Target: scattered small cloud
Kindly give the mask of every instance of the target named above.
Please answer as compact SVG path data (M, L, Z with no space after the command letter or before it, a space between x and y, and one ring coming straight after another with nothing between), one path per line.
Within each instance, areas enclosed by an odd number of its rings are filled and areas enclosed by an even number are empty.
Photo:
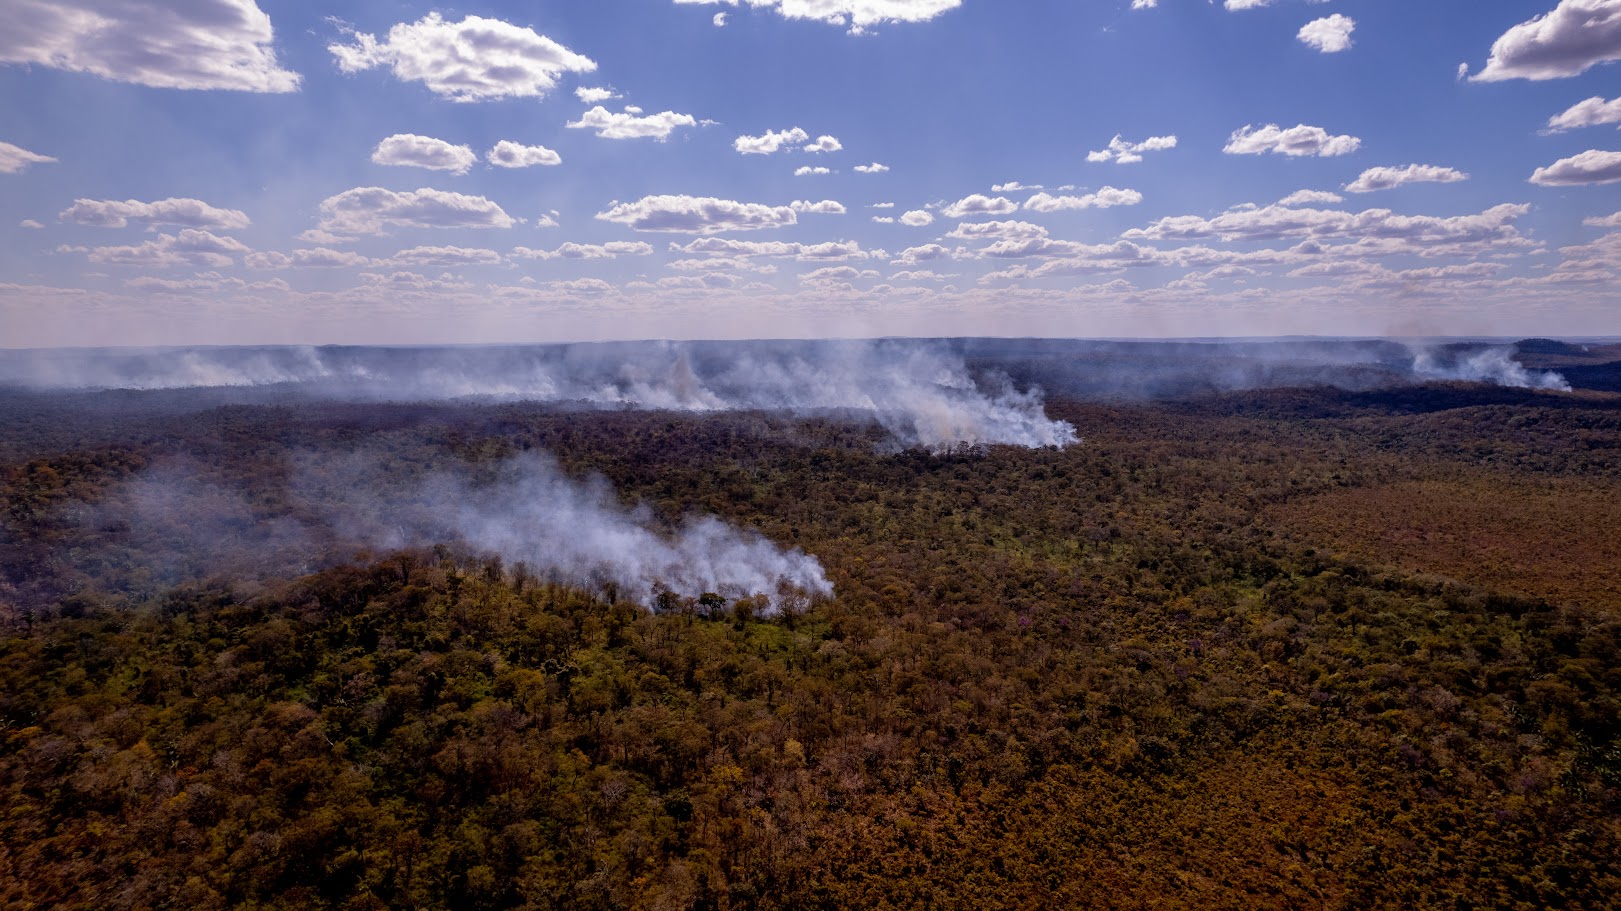
M1599 95L1580 102L1550 119L1544 133L1557 133L1584 127L1621 123L1621 97L1611 100L1606 100Z
M1254 155L1272 153L1295 157L1313 156L1324 157L1342 156L1356 151L1362 145L1359 138L1346 135L1331 135L1321 127L1300 125L1287 129L1280 128L1277 124L1268 124L1259 128L1248 125L1233 133L1223 151L1227 154L1239 154Z
M923 210L910 210L901 215L899 219L900 223L912 227L923 227L934 223L934 217L930 212Z
M54 163L58 159L38 154L6 142L0 142L0 173L11 174L19 173L34 164Z
M513 250L513 256L521 258L545 260L566 259L580 260L613 259L623 256L645 256L654 254L654 247L644 242L625 242L617 241L599 245L590 244L565 243L550 251L518 247Z
M809 214L838 215L846 214L846 207L837 201L829 200L823 200L819 202L813 202L801 200L796 200L790 203L790 208L799 213Z
M383 139L372 153L371 161L376 164L392 166L405 166L449 172L455 174L465 174L477 160L477 156L468 145L457 145L435 138L412 134L397 134Z
M1343 197L1332 192L1313 190L1300 190L1280 200L1277 205L1285 207L1296 207L1329 204L1338 204L1344 201Z
M804 146L803 151L813 153L834 152L842 150L843 146L837 138L829 135L821 135L815 141Z
M1621 182L1621 152L1611 151L1589 150L1577 155L1562 159L1549 166L1536 169L1529 181L1539 186L1556 187L1605 184Z
M301 268L329 269L334 268L369 267L375 265L375 260L357 253L321 247L300 249L287 253L273 251L253 253L245 257L244 264L247 268L262 271Z
M559 153L544 146L528 146L507 140L501 140L486 154L486 160L492 165L511 169L535 166L557 166L563 162Z
M1103 163L1112 162L1120 164L1128 164L1142 162L1144 152L1168 150L1176 147L1178 141L1176 135L1156 136L1137 143L1126 142L1118 133L1104 149L1090 152L1086 160L1091 163Z
M501 255L493 250L452 246L420 246L400 251L378 265L394 268L448 267L462 267L499 264L503 261Z
M1337 13L1332 15L1309 22L1298 31L1297 37L1301 42L1323 53L1338 53L1349 49L1352 45L1351 36L1355 28L1355 21L1350 17Z
M640 108L628 107L621 113L614 113L599 105L585 112L579 120L569 122L565 125L570 128L595 130L597 136L610 139L626 139L651 138L661 141L666 140L677 127L698 125L696 119L690 115L666 111L658 114L644 115Z
M859 165L854 167L853 170L858 173L869 174L884 173L891 170L888 166L877 162L873 162L867 165Z
M629 203L615 203L607 210L596 215L596 219L626 225L637 231L703 234L786 227L797 223L796 211L788 206L772 206L707 197L696 197L681 195L654 195Z
M336 242L360 236L381 234L391 227L424 228L510 228L517 222L488 198L427 188L403 192L374 187L352 189L328 198L320 204L321 218L316 228L301 236L306 240L318 243Z
M90 262L101 264L137 266L153 268L194 267L225 268L235 264L235 256L251 253L250 249L235 238L218 236L208 231L187 228L174 235L161 235L137 245L96 247L85 251ZM83 248L59 248L64 252L73 252Z
M132 221L155 225L159 224L196 228L234 230L248 227L251 223L249 217L239 210L221 209L199 200L188 198L170 198L152 202L80 199L58 215L61 221L75 224L108 228L124 228Z
M1467 180L1469 175L1452 168L1413 164L1402 168L1390 167L1378 167L1366 170L1352 183L1346 186L1345 191L1353 193L1367 193L1391 189L1411 183L1452 183Z
M622 95L614 90L603 87L580 87L575 90L575 95L582 103L595 105L605 101L622 99Z
M1115 188L1106 186L1096 192L1082 196L1055 196L1044 192L1038 193L1028 199L1023 206L1025 210L1040 213L1048 213L1057 211L1137 205L1143 198L1142 194L1136 190Z
M794 176L818 176L827 175L832 173L830 168L818 166L801 166L793 172Z
M782 131L768 131L759 136L740 135L734 142L734 147L740 154L753 154L766 155L773 154L789 146L809 141L809 134L798 126Z
M421 82L433 93L455 102L478 102L519 97L542 97L549 93L563 74L594 72L597 63L532 30L497 19L469 16L456 23L446 21L438 12L431 12L418 22L393 26L381 42L375 35L346 31L351 43L336 43L328 46L342 72L351 74L386 65L399 80Z
M809 0L746 0L750 7L773 9L785 18L818 21L846 28L853 35L866 34L872 26L889 23L912 23L928 21L961 5L962 0ZM741 0L673 0L677 5L738 5Z
M985 215L1005 215L1019 210L1019 204L1004 197L990 197L980 194L973 194L942 208L942 214L952 219Z

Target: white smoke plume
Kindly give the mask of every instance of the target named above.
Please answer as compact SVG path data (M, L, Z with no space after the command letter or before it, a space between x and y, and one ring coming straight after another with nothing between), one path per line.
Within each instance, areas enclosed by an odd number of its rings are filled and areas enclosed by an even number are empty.
M740 529L711 516L691 517L672 533L663 533L648 507L627 508L619 502L610 484L599 476L580 482L565 475L549 457L530 454L500 464L481 482L461 474L435 473L413 487L388 482L368 471L323 473L322 477L339 483L310 490L343 534L374 547L394 549L457 541L479 552L498 555L509 564L522 563L541 576L600 590L613 587L620 596L653 608L662 589L692 598L709 591L733 599L764 594L771 599L800 596L832 596L833 590L818 560L798 549L784 550L754 531Z
M1512 347L1498 346L1474 351L1466 351L1448 357L1432 349L1422 349L1414 355L1413 374L1426 379L1451 380L1489 383L1506 387L1571 392L1571 385L1561 374L1551 371L1531 371L1516 361Z
M796 412L855 412L879 421L902 445L943 449L962 444L1002 444L1031 447L1069 445L1079 440L1073 425L1047 418L1040 389L1017 390L1004 376L973 377L960 354L925 342L735 343L633 343L544 347L403 349L363 348L218 348L85 352L17 352L0 363L0 381L52 388L173 389L200 387L249 388L284 387L312 396L345 399L412 401L481 398L535 401L592 407L687 411L767 410Z
M661 591L692 599L709 592L731 599L765 596L764 614L834 592L818 559L798 549L783 549L755 531L739 528L712 516L693 516L674 529L664 529L647 506L626 507L601 476L578 481L563 473L549 456L529 454L497 464L430 469L365 452L342 457L322 452L296 458L285 507L266 508L261 498L184 463L159 466L122 485L102 504L77 509L76 522L91 539L119 538L124 559L119 567L97 567L97 577L121 578L128 591L150 595L178 584L212 578L250 580L302 574L365 552L453 545L526 567L537 578L583 587L656 608Z

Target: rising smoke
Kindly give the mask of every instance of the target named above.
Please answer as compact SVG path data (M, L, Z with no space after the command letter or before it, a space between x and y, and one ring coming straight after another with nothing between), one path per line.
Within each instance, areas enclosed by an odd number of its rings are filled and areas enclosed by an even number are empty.
M214 388L239 390L245 397L271 390L306 396L350 400L423 401L465 399L526 400L588 407L690 411L772 410L799 413L848 412L878 421L902 445L940 449L962 444L1004 444L1030 447L1067 445L1078 441L1074 426L1047 418L1040 389L1018 390L1003 374L971 374L961 355L940 344L895 342L632 343L494 348L230 348L17 352L0 359L0 382L47 388L171 389Z
M1515 360L1513 348L1504 345L1482 348L1463 347L1447 349L1423 348L1414 354L1413 371L1416 375L1428 379L1480 382L1508 387L1570 392L1572 387L1564 377L1554 371L1531 371Z
M367 552L455 545L526 567L538 578L579 586L654 607L662 590L690 598L711 592L733 599L765 595L767 614L790 602L833 594L820 561L798 549L785 550L754 531L738 528L711 516L691 517L674 529L663 529L647 507L624 507L604 478L571 479L547 456L529 454L494 465L439 468L422 472L371 453L342 456L313 452L299 459L287 488L268 497L239 489L180 464L154 469L117 489L102 505L83 508L77 522L89 535L117 539L128 558L126 567L96 567L98 577L120 577L128 590L153 592L207 578L262 579L306 572Z
M307 496L321 505L328 524L343 537L387 550L454 541L513 563L523 562L541 576L598 589L615 588L622 596L651 607L662 588L691 597L710 591L732 598L790 593L830 596L833 591L818 560L797 549L783 550L756 532L740 529L711 516L691 517L671 532L662 532L647 506L628 508L620 504L609 483L598 476L579 482L565 475L549 457L529 454L480 471L480 478L464 472L435 472L402 489L388 482L367 464L309 474Z

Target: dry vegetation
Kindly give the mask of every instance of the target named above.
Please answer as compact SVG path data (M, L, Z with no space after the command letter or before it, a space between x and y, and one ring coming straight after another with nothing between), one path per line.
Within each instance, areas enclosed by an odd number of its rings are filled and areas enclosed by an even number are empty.
M0 599L11 612L0 650L0 908L478 909L1609 908L1621 885L1621 625L1614 511L1621 485L1621 400L1441 385L1387 393L1271 392L1142 406L1053 403L1086 440L1066 450L885 453L870 429L757 415L565 414L522 407L223 408L190 416L126 409L114 439L97 417L33 400L15 402L0 496ZM176 461L238 497L248 523L297 513L287 468L297 453L365 446L419 465L489 461L544 447L571 472L598 471L668 520L712 511L820 556L838 595L785 617L688 597L656 615L453 547L370 555L305 575L262 553L239 555L230 575L156 561L166 542L81 518L128 479Z

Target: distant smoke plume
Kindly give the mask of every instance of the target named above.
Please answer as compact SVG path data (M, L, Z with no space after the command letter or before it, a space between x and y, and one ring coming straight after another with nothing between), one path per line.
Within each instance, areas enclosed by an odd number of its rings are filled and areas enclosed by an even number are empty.
M563 403L593 407L690 411L779 410L794 412L859 412L877 420L904 445L941 449L960 444L1067 445L1078 441L1074 426L1046 418L1039 389L1018 390L999 373L975 379L960 355L943 346L917 342L764 342L756 343L629 343L569 346L412 349L356 348L228 348L15 352L0 363L0 381L59 388L173 389L198 387L283 388L308 396L368 400L428 400L492 398Z
M732 598L766 595L772 613L787 600L833 595L820 561L798 549L784 550L764 537L709 516L690 518L673 531L663 531L648 508L622 506L607 481L599 477L580 482L565 475L549 457L530 454L498 464L440 469L412 478L413 467L366 454L338 457L319 452L300 458L283 497L256 497L178 465L153 470L124 485L101 505L83 508L77 522L90 540L117 541L122 565L96 567L95 575L145 594L204 578L260 579L304 573L365 551L459 545L481 554L499 556L510 566L522 563L538 578L586 587L655 608L661 590L692 598L710 592ZM282 504L273 509L251 504L267 500Z
M1557 372L1528 370L1514 358L1514 349L1505 345L1485 348L1422 349L1414 357L1413 372L1422 378L1490 383L1506 387L1563 391L1570 391L1572 386Z

